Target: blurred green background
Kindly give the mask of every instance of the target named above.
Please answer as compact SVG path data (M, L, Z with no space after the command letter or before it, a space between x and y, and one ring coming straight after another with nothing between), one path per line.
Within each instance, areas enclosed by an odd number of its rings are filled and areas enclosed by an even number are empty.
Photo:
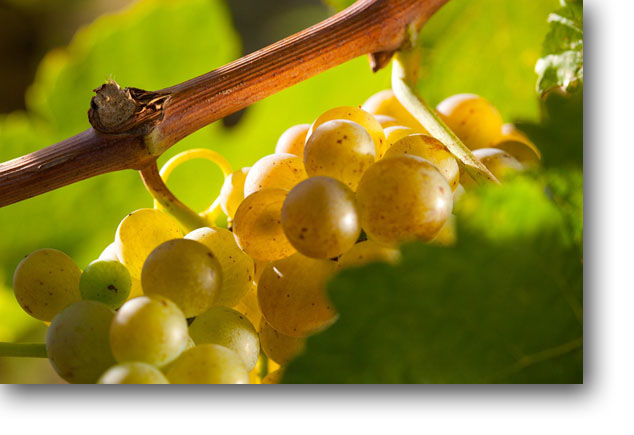
M318 0L281 0L262 2L243 0L142 0L133 2L125 0L0 0L0 161L6 161L51 144L88 128L87 111L93 89L111 77L121 85L153 90L175 84L218 67L321 20L334 11ZM537 122L540 118L540 106L535 90L534 66L541 53L541 44L547 30L546 15L557 7L557 0L535 0L529 4L507 0L453 0L426 24L422 37L426 55L420 92L433 104L454 93L471 92L483 95L495 104L507 121ZM128 171L103 175L0 209L0 341L43 342L46 326L23 313L12 295L12 272L22 257L37 248L52 247L70 254L82 269L112 241L119 221L129 212L152 204L136 172ZM256 159L273 151L278 136L292 124L311 122L322 112L338 105L357 105L377 91L389 87L390 68L373 75L364 56L268 98L223 121L204 128L173 147L160 159L160 163L182 150L195 147L211 148L225 155L235 168L251 165ZM199 210L213 201L222 182L220 170L205 162L192 162L174 173L168 184L187 204ZM0 382L23 383L57 382L57 378L45 360L0 359Z

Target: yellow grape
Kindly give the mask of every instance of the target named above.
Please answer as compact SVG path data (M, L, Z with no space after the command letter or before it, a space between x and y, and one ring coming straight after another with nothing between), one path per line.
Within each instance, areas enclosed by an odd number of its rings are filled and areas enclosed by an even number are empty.
M375 115L384 115L392 117L399 121L400 125L408 126L417 132L428 134L427 130L406 110L398 100L391 89L387 89L379 92L373 95L362 105L362 109Z
M436 236L431 242L431 243L443 246L453 246L456 242L456 222L455 215L452 214L447 220L445 224L440 231Z
M187 321L183 313L176 304L164 297L158 296L142 296L126 302L117 312L110 328L110 345L117 362L125 362L134 361L145 362L160 367L168 364L181 354L186 347L189 339Z
M541 158L541 154L539 150L535 145L525 134L520 131L512 124L507 123L502 126L502 133L498 143L495 144L495 148L501 149L517 159L521 163L525 166L533 166L538 164Z
M395 118L391 116L385 115L375 115L375 118L379 123L384 130L389 127L395 126L399 126L401 125L399 121Z
M334 321L336 314L334 308L328 298L325 287L326 282L333 274L335 270L334 262L326 260L311 259L298 253L289 257L270 263L264 271L260 279L257 292L259 304L263 316L272 327L286 335L297 337L303 337L326 327Z
M244 186L247 175L251 167L245 167L236 171L235 171L225 178L219 197L220 205L224 213L232 220L238 207L244 198Z
M253 193L264 189L279 188L289 190L307 177L302 158L292 154L281 154L272 154L264 157L259 160L252 166L247 175L244 186L244 196L247 197Z
M453 193L453 207L455 208L459 200L465 192L465 190L461 183L459 184L455 191Z
M394 264L400 260L400 251L380 244L372 240L366 240L356 244L339 258L337 262L337 270L364 265L373 262L384 262Z
M217 344L202 344L186 351L170 366L166 373L169 382L173 384L249 384L249 372L244 366L239 356L232 350Z
M304 153L304 165L309 176L327 176L337 179L355 190L363 173L375 160L375 146L368 132L358 123L346 120L332 120L319 125L310 136L306 143ZM384 138L376 148L380 149L383 144Z
M149 364L141 362L128 362L113 366L106 371L99 379L98 384L168 384L167 379L163 373L155 367Z
M354 193L343 183L333 178L321 176L316 176L303 181L292 189L287 196L282 211L282 225L287 238L296 249L305 256L326 259L336 257L351 248L359 237L361 231L361 227L355 202Z
M523 165L512 156L503 150L495 148L481 148L483 149L474 150L473 153L474 157L483 163L499 181L502 181L510 175L524 170ZM464 187L469 188L476 185L475 181L464 171L461 176L460 182Z
M131 279L131 286L130 293L128 299L129 300L143 295L142 285L141 284L141 280L133 277Z
M114 241L106 247L99 256L97 260L114 261L120 261L117 255L116 245Z
M304 147L307 134L311 126L310 124L300 124L288 128L279 138L275 148L275 153L286 153L293 154L301 158L303 157Z
M54 369L62 378L71 383L95 383L103 372L109 367L115 364L115 360L109 344L109 330L115 314L113 310L101 303L93 301L78 301L67 307L55 316L47 331L46 346L49 360Z
M79 286L81 271L72 259L63 252L53 249L40 249L29 254L18 264L13 277L13 285L15 296L19 304L28 314L37 319L50 322L56 314L66 307L74 302L81 300L81 296Z
M272 360L283 366L287 364L305 349L305 338L288 336L277 331L270 326L266 320L262 319L259 328L259 335L262 351Z
M447 98L437 105L436 109L442 119L449 127L463 142L467 147L473 150L481 148L492 147L499 139L503 121L501 115L493 105L485 99L477 95L471 94L458 94Z
M262 379L262 384L279 384L282 379L283 375L283 369L278 369L278 370L268 373L265 378Z
M215 299L214 304L232 307L238 303L251 287L254 275L254 260L238 247L232 232L224 228L211 228L205 227L197 229L185 236L185 239L190 239L203 243L212 252L219 262L222 270L222 285Z
M363 176L357 192L357 200L363 228L369 237L382 243L390 245L413 239L420 239L426 241L433 239L445 223L451 213L452 207L452 192L445 178L433 164L419 157L406 155L402 155L383 159L372 166Z
M240 204L234 219L233 232L238 246L255 260L266 261L271 261L286 257L294 253L295 249L286 238L281 223L281 210L288 191L283 189L265 189L249 196Z
M377 159L378 160L384 157L386 151L395 143L402 138L416 133L413 129L403 126L393 126L385 129L386 140L384 145L385 145Z
M147 259L143 267L141 283L145 295L162 295L177 304L187 318L192 317L204 312L213 305L222 286L223 278L222 269L218 260L210 250L203 244L197 241L188 239L175 239L163 243L153 250Z
M234 308L237 311L245 315L253 325L257 325L260 321L262 316L259 306L258 302L256 286L254 283L251 288Z
M237 311L227 307L219 306L215 306L197 317L189 327L190 335L197 345L208 343L213 343L222 345L234 351L239 355L248 371L252 370L255 366L259 356L260 350L260 344L257 331L245 315Z
M137 210L127 215L121 222L116 230L115 242L118 258L128 269L132 278L140 279L143 265L147 257L153 249L165 241L183 237L177 221L167 214L159 210L146 208Z
M459 184L460 172L458 164L455 158L442 142L432 136L420 134L414 134L403 137L390 147L385 154L385 158L400 155L411 155L420 157L427 160L436 166L441 173L445 176L452 190L455 190Z
M346 120L354 122L362 126L369 134L375 146L375 150L381 149L385 138L384 132L380 124L372 114L358 107L348 106L344 106L331 109L325 112L316 119L313 123L310 130L307 135L307 143L314 131L320 126L328 121L337 120Z

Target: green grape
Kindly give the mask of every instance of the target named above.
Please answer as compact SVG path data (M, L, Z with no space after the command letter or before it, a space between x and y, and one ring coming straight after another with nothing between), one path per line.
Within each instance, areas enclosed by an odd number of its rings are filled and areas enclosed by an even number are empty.
M445 178L433 164L419 157L406 155L382 159L366 171L359 185L357 199L362 225L368 237L385 244L390 245L413 239L420 239L426 241L433 239L445 223L451 213L452 207L452 192Z
M287 153L295 155L301 158L303 157L304 147L307 134L311 126L310 124L300 124L288 128L279 138L275 148L275 153Z
M390 147L385 154L385 158L400 155L411 155L420 157L427 160L436 166L441 173L445 176L452 190L456 189L459 183L460 173L458 163L453 155L442 142L429 135L418 134L414 134L403 137Z
M71 258L64 253L54 249L40 249L29 254L18 264L13 277L13 285L15 296L19 304L28 314L37 319L50 322L56 314L71 303L81 300L79 285L81 271Z
M292 154L271 154L260 159L252 166L246 178L244 186L244 196L247 197L253 193L264 189L279 188L289 190L293 188L298 183L307 178L307 175L301 158Z
M362 105L362 109L375 115L384 115L392 117L399 121L399 124L409 127L416 131L416 132L428 134L427 130L402 106L391 89L387 89L379 92L373 95Z
M220 205L224 213L232 220L238 207L244 198L244 186L247 175L251 167L245 167L236 171L235 171L225 178L219 197Z
M375 160L375 147L369 134L362 126L355 122L344 120L332 120L319 125L310 136L305 144L304 157L304 164L307 172L311 177L320 175L327 176L340 180L351 188L355 190L363 173ZM377 148L381 148L384 138Z
M318 117L313 123L310 130L307 135L307 143L314 131L320 126L328 121L337 120L346 120L354 122L362 126L372 138L376 150L381 149L385 138L383 128L372 114L358 107L348 106L343 106L330 109Z
M164 297L158 296L143 296L127 301L117 312L110 329L110 345L117 362L125 362L134 361L145 362L160 367L169 363L179 356L186 347L189 339L187 321L183 313L176 304Z
M305 256L324 259L336 257L352 247L360 235L361 228L355 202L354 193L343 183L333 178L321 176L315 176L300 183L291 190L287 196L282 209L282 226L288 239L297 250Z
M251 323L251 324L256 325L260 322L262 315L259 307L257 295L257 288L254 283L251 288L234 308L237 311L241 313L247 317Z
M186 239L175 239L163 243L153 250L148 257L143 267L141 282L144 295L161 295L173 301L183 312L187 318L192 317L204 312L213 305L222 286L223 278L221 264L211 251L204 244L194 240Z
M119 308L127 299L130 293L132 284L130 275L126 267L117 261L113 261L95 260L86 267L81 276L79 284L81 295L84 300L93 300L104 303L113 309Z
M473 150L480 148L492 147L499 139L503 122L500 114L492 104L482 97L472 94L458 94L447 98L440 103L436 108L441 118L448 126L463 142L467 147Z
M366 240L358 243L340 257L337 262L337 266L338 270L360 266L373 262L384 262L394 264L400 260L400 251L380 244L372 240Z
M211 228L206 227L197 229L185 236L185 239L189 239L197 241L204 244L212 252L219 262L222 270L222 285L215 299L214 304L232 307L237 304L252 286L254 274L254 261L244 252L239 248L231 231L223 228Z
M282 379L283 375L283 371L282 369L278 369L278 370L268 373L262 380L262 384L279 384Z
M111 261L120 261L117 255L117 251L115 242L113 242L107 246L98 257L98 260Z
M277 331L270 326L266 320L262 319L259 328L259 337L262 350L270 359L283 366L287 364L298 355L304 351L305 347L305 338L288 336Z
M391 116L385 115L375 115L375 118L379 123L384 130L384 133L386 128L394 126L401 126L400 122L395 118Z
M249 373L238 354L232 350L217 344L202 344L186 351L175 361L167 371L166 375L171 384L249 384Z
M498 180L501 181L505 180L510 175L524 170L523 165L512 156L503 150L495 148L482 148L473 151L473 156L485 165ZM460 183L466 188L473 188L477 183L465 172L461 173Z
M387 127L385 130L386 140L384 145L385 145L381 152L377 157L377 160L383 158L388 149L390 149L392 145L402 138L416 133L413 129L403 126L394 126L392 127Z
M281 210L288 191L283 189L265 189L248 196L240 205L235 215L233 229L234 236L240 248L255 260L266 261L271 261L286 257L294 253L295 249L287 239L284 233L281 223Z
M79 301L65 308L53 319L47 331L46 344L49 361L60 377L71 383L95 383L103 372L115 363L109 344L109 330L115 314L113 310L101 303L93 301Z
M115 239L118 258L127 268L133 278L140 279L143 265L147 257L153 249L165 241L183 237L178 222L164 212L154 209L139 209L129 214L122 220L117 229Z
M222 345L234 351L239 355L247 370L248 371L252 370L255 366L259 356L260 348L260 344L257 331L245 315L233 309L221 306L215 306L210 309L196 318L189 327L190 335L197 345L211 343Z
M325 287L326 282L333 274L335 270L335 265L333 261L313 259L297 254L270 263L263 272L258 285L258 299L262 315L272 327L283 334L295 337L302 337L318 331L328 326L335 320L336 314L327 295Z
M167 379L163 373L155 367L149 364L141 362L128 362L113 366L106 371L99 379L98 384L168 384Z

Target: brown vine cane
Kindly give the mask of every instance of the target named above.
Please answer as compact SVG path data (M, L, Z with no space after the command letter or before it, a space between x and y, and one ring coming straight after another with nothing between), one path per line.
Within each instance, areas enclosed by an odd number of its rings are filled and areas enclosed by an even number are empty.
M92 128L63 141L32 153L0 164L0 207L20 201L93 176L125 169L141 170L153 164L161 153L188 135L213 122L283 89L363 54L370 54L371 66L375 71L384 66L406 38L409 25L419 28L448 0L359 0L347 9L307 29L213 71L175 86L154 92L131 88L122 90L115 84L107 84L96 90L89 114Z

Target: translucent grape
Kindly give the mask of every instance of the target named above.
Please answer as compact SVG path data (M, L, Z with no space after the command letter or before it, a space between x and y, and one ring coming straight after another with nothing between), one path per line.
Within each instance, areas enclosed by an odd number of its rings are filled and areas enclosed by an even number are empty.
M419 157L402 155L383 159L372 166L363 176L357 192L357 200L363 228L370 238L389 245L412 239L431 240L439 232L451 213L452 207L452 192L445 178L433 164Z
M133 277L131 279L131 288L130 293L128 299L131 299L143 295L142 285L141 284L141 280Z
M381 149L385 138L383 129L379 123L372 114L365 111L357 107L349 106L344 106L331 109L325 112L316 119L313 123L310 130L307 135L307 143L314 131L320 126L328 121L337 120L346 120L354 122L362 126L372 138L376 150Z
M127 299L130 293L132 283L130 275L126 267L118 261L114 261L96 260L89 264L83 272L80 279L79 286L81 295L84 300L92 300L101 302L113 309L119 308Z
M288 153L293 154L301 158L303 157L304 147L307 134L311 126L310 124L300 124L288 128L279 138L275 148L275 153Z
M266 320L262 319L259 328L259 335L262 351L272 360L281 365L285 365L288 363L303 351L305 347L305 338L293 337L280 333L271 327Z
M223 228L199 228L185 236L185 239L189 239L197 241L204 244L214 255L219 262L222 270L222 285L215 299L214 304L232 307L237 304L252 286L254 274L254 261L243 251L239 248L231 231Z
M386 151L395 143L402 138L412 134L417 134L414 130L408 127L402 126L393 126L385 129L386 140L384 145L385 145L381 152L377 157L377 161L378 160L384 157Z
M120 261L117 255L117 251L115 242L114 241L106 247L99 256L97 260L114 261Z
M232 220L238 207L244 198L244 184L248 173L251 167L246 167L232 173L225 178L219 197L220 205L223 211Z
M53 249L40 249L29 254L18 264L13 277L13 285L15 296L19 304L28 314L37 319L45 321L51 321L55 315L67 306L81 299L79 284L81 271L71 258L63 252Z
M168 380L173 384L249 384L249 375L240 358L235 352L223 346L216 344L202 344L186 351L170 366L166 373Z
M441 173L445 176L452 190L456 189L459 183L460 173L458 164L455 158L442 142L429 135L418 134L414 134L403 137L390 147L385 154L385 158L401 155L411 155L420 157L427 160L436 166Z
M93 301L80 301L74 303L63 310L53 319L47 331L46 344L49 361L59 376L71 383L95 383L103 372L116 363L109 345L109 330L115 314L113 310L101 303Z
M178 222L170 216L163 212L155 209L139 209L129 214L122 220L117 229L115 239L118 258L127 268L133 278L140 279L143 265L147 257L153 249L165 241L182 237Z
M300 254L295 254L289 257L270 263L261 276L258 286L258 298L261 311L263 316L272 327L286 335L300 337L313 333L329 325L334 321L336 314L327 295L325 287L326 281L331 277L335 270L334 262L326 260L311 259Z
M474 157L483 163L499 181L502 181L514 173L525 170L524 169L523 165L512 156L503 150L495 148L481 148L483 149L474 150L473 153ZM475 186L476 182L464 171L461 175L460 182L464 187L469 188Z
M362 109L375 115L385 115L390 116L398 120L400 125L408 126L417 132L427 134L427 130L406 110L398 100L391 89L387 89L379 92L373 95L362 105Z
M517 159L525 167L537 165L541 158L541 154L539 150L535 145L525 134L520 131L512 124L507 123L502 126L501 135L497 144L495 144L495 148L501 149Z
M375 115L375 118L379 123L384 130L389 127L396 126L400 126L401 124L397 119L391 116L385 115Z
M281 223L281 210L288 191L283 189L265 189L249 196L242 202L235 215L233 230L234 236L240 248L255 260L270 261L286 257L294 253L295 249L287 239L284 233Z
M442 119L449 127L463 142L468 147L473 150L480 148L491 147L498 142L503 122L500 114L494 106L485 99L479 96L472 94L458 94L447 98L438 105L436 109Z
M283 371L282 369L278 369L278 370L268 373L266 377L262 379L262 384L279 384L282 379L283 375Z
M353 192L343 183L330 177L319 176L308 179L295 186L286 197L282 211L282 225L289 242L301 253L309 257L326 259L336 257L352 247L360 235L361 228Z
M260 321L262 316L259 306L258 301L256 287L254 283L251 288L234 308L237 311L245 315L253 325L257 325Z
M359 266L373 262L384 262L394 264L400 260L400 250L384 246L372 240L366 240L356 244L339 258L337 262L337 267L339 270Z
M260 159L252 166L246 178L244 186L244 196L247 197L253 193L264 189L279 188L289 190L293 188L298 183L307 178L307 175L301 158L292 154L271 154Z
M176 304L164 297L156 296L142 296L128 301L120 308L115 317L110 328L110 345L117 362L139 361L148 363L159 367L167 364L174 360L186 347L189 339L187 322L183 313Z
M149 295L161 295L171 300L182 310L186 317L192 317L202 313L212 306L221 288L223 279L222 268L218 260L210 250L203 244L197 241L188 239L175 239L163 243L153 250L144 263L141 282L144 294Z
M363 173L375 160L375 147L369 134L360 124L346 120L333 120L320 125L313 132L306 142L304 153L304 164L307 172L311 177L320 175L327 176L340 180L351 188L355 190ZM383 138L377 149L382 147L384 139Z
M100 378L98 384L168 384L167 379L163 373L155 367L146 363L140 362L129 362L115 365L108 369Z
M233 309L221 306L214 306L206 312L197 317L189 327L190 335L197 345L209 343L219 344L228 348L234 351L239 355L248 371L252 370L255 366L259 356L260 350L260 344L257 331L245 315Z

